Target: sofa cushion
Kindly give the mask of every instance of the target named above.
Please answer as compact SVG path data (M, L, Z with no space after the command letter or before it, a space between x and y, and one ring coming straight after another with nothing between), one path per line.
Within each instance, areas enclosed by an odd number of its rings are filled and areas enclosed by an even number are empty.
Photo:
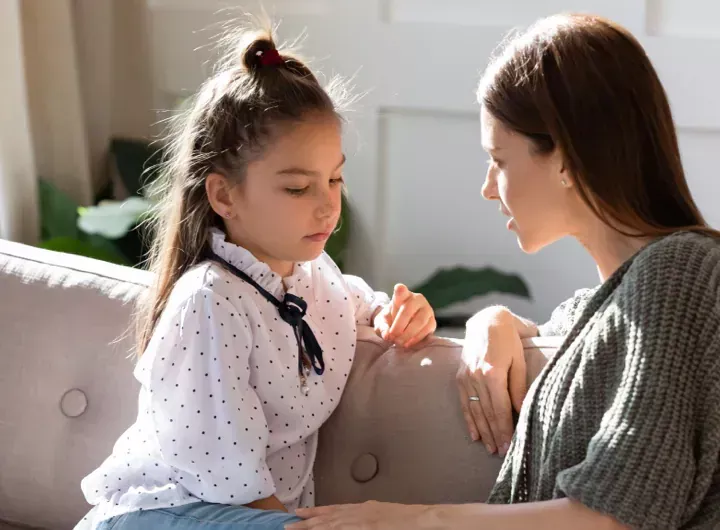
M0 518L42 528L71 528L88 508L79 487L81 478L108 455L116 438L135 420L138 385L132 375L132 363L128 356L131 341L123 336L130 322L131 303L149 282L149 275L144 272L84 258L51 252L0 240L0 336L2 340L0 365Z

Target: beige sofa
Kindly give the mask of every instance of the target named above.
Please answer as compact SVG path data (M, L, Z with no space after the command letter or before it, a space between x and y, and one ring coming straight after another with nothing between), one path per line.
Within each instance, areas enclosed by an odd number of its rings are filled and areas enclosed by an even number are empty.
M50 529L70 529L89 509L79 489L80 480L108 455L116 438L135 418L138 385L132 376L127 329L133 300L146 288L150 276L145 272L0 240L0 530L26 526ZM329 423L323 428L316 468L317 498L320 504L358 502L370 499L418 503L460 503L485 500L501 462L469 439L460 410L454 378L460 353L460 343L440 338L412 352L389 347L368 331L364 330L358 342L357 360L343 401ZM526 355L536 368L541 366L558 341L527 343Z

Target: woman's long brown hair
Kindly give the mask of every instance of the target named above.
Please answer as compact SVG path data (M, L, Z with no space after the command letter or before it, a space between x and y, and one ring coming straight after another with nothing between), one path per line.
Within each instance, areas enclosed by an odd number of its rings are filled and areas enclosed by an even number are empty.
M601 17L581 14L568 14L546 18L533 25L527 32L508 42L483 75L477 97L487 111L511 129L530 138L538 153L548 153L559 147L582 198L600 219L623 234L635 237L656 237L682 230L692 230L720 236L718 232L707 225L690 193L681 161L675 126L667 96L654 68L639 42L625 29Z

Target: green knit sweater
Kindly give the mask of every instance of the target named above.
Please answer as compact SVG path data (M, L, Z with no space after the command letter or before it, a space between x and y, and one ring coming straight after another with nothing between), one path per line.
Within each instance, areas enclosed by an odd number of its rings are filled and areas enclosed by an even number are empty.
M720 242L708 236L684 232L655 241L640 251L598 288L581 291L555 311L549 323L540 327L541 334L567 334L567 339L531 387L523 407L515 435L489 502L494 503L530 502L570 497L635 529L720 528Z

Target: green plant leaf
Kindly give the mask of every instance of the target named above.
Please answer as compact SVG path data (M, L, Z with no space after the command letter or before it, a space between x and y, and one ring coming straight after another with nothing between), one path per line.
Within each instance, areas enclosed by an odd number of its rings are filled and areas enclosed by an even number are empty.
M120 177L126 189L130 195L142 195L143 187L150 183L156 177L158 166L162 160L162 150L146 141L135 139L114 138L111 142L110 151L114 159Z
M437 271L421 285L414 287L413 291L424 295L430 304L436 311L459 302L466 301L475 297L495 293L509 294L521 297L530 298L530 292L524 280L518 275L503 273L491 267L472 269L465 267L455 267Z
M131 197L123 201L104 201L95 206L78 208L79 217L77 221L78 227L81 231L87 234L98 234L108 239L115 240L125 236L151 208L151 202L141 197Z
M76 222L78 205L67 195L50 182L40 178L38 183L41 229L41 240L44 240L59 237L78 238L79 234Z
M116 251L110 246L97 246L87 241L84 241L70 237L57 237L41 242L38 246L45 249L60 252L79 255L122 265L130 265L128 261L123 255Z
M344 194L342 195L342 209L338 227L328 240L326 244L325 250L342 271L344 268L344 262L350 235L350 215L349 204Z

